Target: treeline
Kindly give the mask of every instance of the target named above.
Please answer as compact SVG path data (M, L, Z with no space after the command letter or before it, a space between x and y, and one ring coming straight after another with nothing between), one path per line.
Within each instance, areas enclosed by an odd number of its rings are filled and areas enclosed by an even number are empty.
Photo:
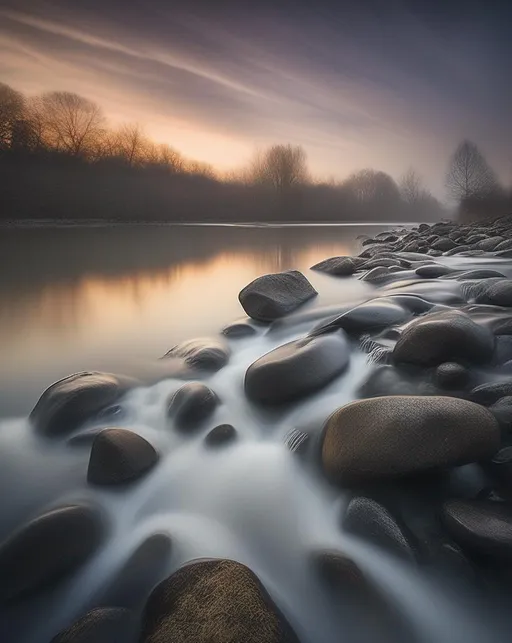
M189 159L168 144L159 144L149 139L139 124L125 124L117 128L110 128L100 106L89 100L70 92L50 92L34 97L26 97L9 86L0 84L0 219L80 219L190 221L396 221L433 220L446 216L447 212L425 187L419 174L411 167L397 183L387 173L366 168L337 183L313 180L309 170L305 151L300 146L276 145L257 153L247 166L225 175L218 174L211 165ZM472 192L464 195L464 204L476 200Z

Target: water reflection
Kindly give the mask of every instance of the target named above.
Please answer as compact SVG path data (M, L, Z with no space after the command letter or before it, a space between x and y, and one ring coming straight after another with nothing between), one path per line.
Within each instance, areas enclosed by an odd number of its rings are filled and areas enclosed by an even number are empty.
M375 234L384 227L283 227L277 228L165 226L4 230L0 242L0 343L3 359L0 365L0 415L27 413L43 388L56 379L78 370L91 369L133 371L136 361L156 359L178 341L194 336L215 333L226 323L244 314L236 298L242 286L260 274L292 268L306 269L318 260L337 254L351 254L359 248L358 234ZM329 279L327 294L321 303L331 303L343 296L338 280ZM312 274L312 280L326 280L325 276Z

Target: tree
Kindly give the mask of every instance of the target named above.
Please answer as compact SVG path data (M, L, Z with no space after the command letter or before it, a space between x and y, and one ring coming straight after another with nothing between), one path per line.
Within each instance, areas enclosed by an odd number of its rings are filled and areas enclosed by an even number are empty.
M287 194L294 188L309 181L309 176L306 153L301 146L294 146L289 145L275 145L263 152L257 152L250 168L250 175L253 183L269 186L280 194Z
M20 121L22 121L24 116L24 96L6 84L0 83L0 150L7 150L11 148L16 138L16 132L20 130Z
M373 206L394 204L400 202L400 194L397 186L394 180L387 174L381 171L377 171L372 169L364 169L351 175L342 185L345 191L349 193L355 201L361 205Z
M73 156L87 155L89 151L95 147L98 140L104 132L105 120L101 108L93 102L76 94L68 92L51 92L43 95L40 100L40 108L46 136L51 147L59 151L64 151Z
M405 203L412 206L415 205L423 199L426 191L423 187L421 177L414 168L410 167L401 178L399 186L401 196Z
M142 163L144 159L144 155L148 142L141 126L137 123L123 125L118 131L115 136L116 141L115 146L118 155L124 159L130 167Z
M499 189L499 185L496 175L476 145L470 141L464 140L457 148L451 159L446 178L446 186L451 196L458 201L490 195Z

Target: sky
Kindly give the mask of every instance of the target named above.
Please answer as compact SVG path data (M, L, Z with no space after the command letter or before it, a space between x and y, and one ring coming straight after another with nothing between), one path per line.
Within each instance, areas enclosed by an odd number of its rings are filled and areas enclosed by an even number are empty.
M338 180L363 167L375 167L397 178L410 166L417 168L436 195L442 196L447 162L457 143L466 136L477 143L504 182L512 183L512 0L427 1L423 0L202 0L0 0L0 81L29 94L59 89L76 92L99 103L112 123L139 121L153 139L171 144L186 155L226 170L245 164L257 149L275 143L303 144L314 177Z

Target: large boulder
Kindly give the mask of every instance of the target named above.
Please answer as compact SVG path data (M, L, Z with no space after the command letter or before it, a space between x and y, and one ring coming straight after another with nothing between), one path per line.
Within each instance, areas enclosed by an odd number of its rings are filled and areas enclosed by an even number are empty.
M443 508L443 519L445 526L452 537L462 548L472 553L500 560L512 561L512 507L507 503L496 502L484 499L476 499L474 500L453 500L446 503Z
M158 462L158 455L153 446L141 436L129 430L117 428L109 428L100 432L95 438L92 446L88 468L87 478L90 483L98 485L116 485L131 482L139 478L149 471Z
M39 516L21 528L0 545L0 601L14 600L37 591L55 582L68 573L73 571L88 559L101 543L104 533L102 517L96 509L86 506L71 505L58 508Z
M288 343L263 356L250 366L245 375L245 390L248 397L253 401L265 404L280 404L289 402L314 392L328 384L347 367L350 357L350 348L342 331L337 331L325 335L310 337Z
M351 276L357 269L359 262L356 257L354 261L353 257L340 256L338 257L333 257L320 262L312 266L311 270L321 271L336 276Z
M493 281L489 283L488 287L484 288L482 292L476 297L476 303L488 304L493 305L507 307L512 307L512 280L502 279L497 281Z
M164 534L154 534L145 540L130 556L123 566L111 581L100 598L101 603L119 606L137 611L143 606L154 587L168 575L171 557L172 547L170 538Z
M95 372L82 372L70 376L58 381L52 385L43 393L30 415L30 420L38 432L48 436L55 436L70 433L105 408L113 404L131 387L137 384L137 382L111 374Z
M106 607L93 609L52 639L51 643L125 643L134 642L136 638L136 625L134 617L129 610L116 607Z
M428 397L416 396L388 396L357 401L339 409L330 416L325 424L321 454L324 473L331 482L342 484L398 477L442 467L469 463L492 456L499 448L500 434L498 425L491 412L477 404L456 398L437 396Z
M488 328L478 325L466 314L460 311L444 311L436 313L432 313L413 321L404 330L394 349L393 355L396 362L410 363L421 366L435 366L448 361L480 363L488 362L492 359L494 347L494 336Z
M143 619L141 643L211 643L215 641L230 643L298 643L298 638L257 577L250 569L238 562L220 559L194 562L182 567L155 588L148 600Z
M210 417L220 402L219 398L209 387L202 383L198 382L188 382L178 389L175 393L170 395L167 402L167 413L169 417L173 419L175 425L178 430L185 431L189 431L194 429L201 425L204 421Z
M302 304L318 294L304 275L298 271L290 271L274 274L270 274L257 278L245 287L239 294L239 301L249 317L262 322L271 322L293 311Z
M217 339L201 338L183 342L174 347L165 354L164 358L172 357L181 358L189 367L212 371L217 371L227 364L230 356L230 348L223 342Z
M372 499L361 496L352 499L347 508L343 521L343 528L348 532L372 543L401 558L410 562L414 562L416 557L414 538L407 528L384 507Z

